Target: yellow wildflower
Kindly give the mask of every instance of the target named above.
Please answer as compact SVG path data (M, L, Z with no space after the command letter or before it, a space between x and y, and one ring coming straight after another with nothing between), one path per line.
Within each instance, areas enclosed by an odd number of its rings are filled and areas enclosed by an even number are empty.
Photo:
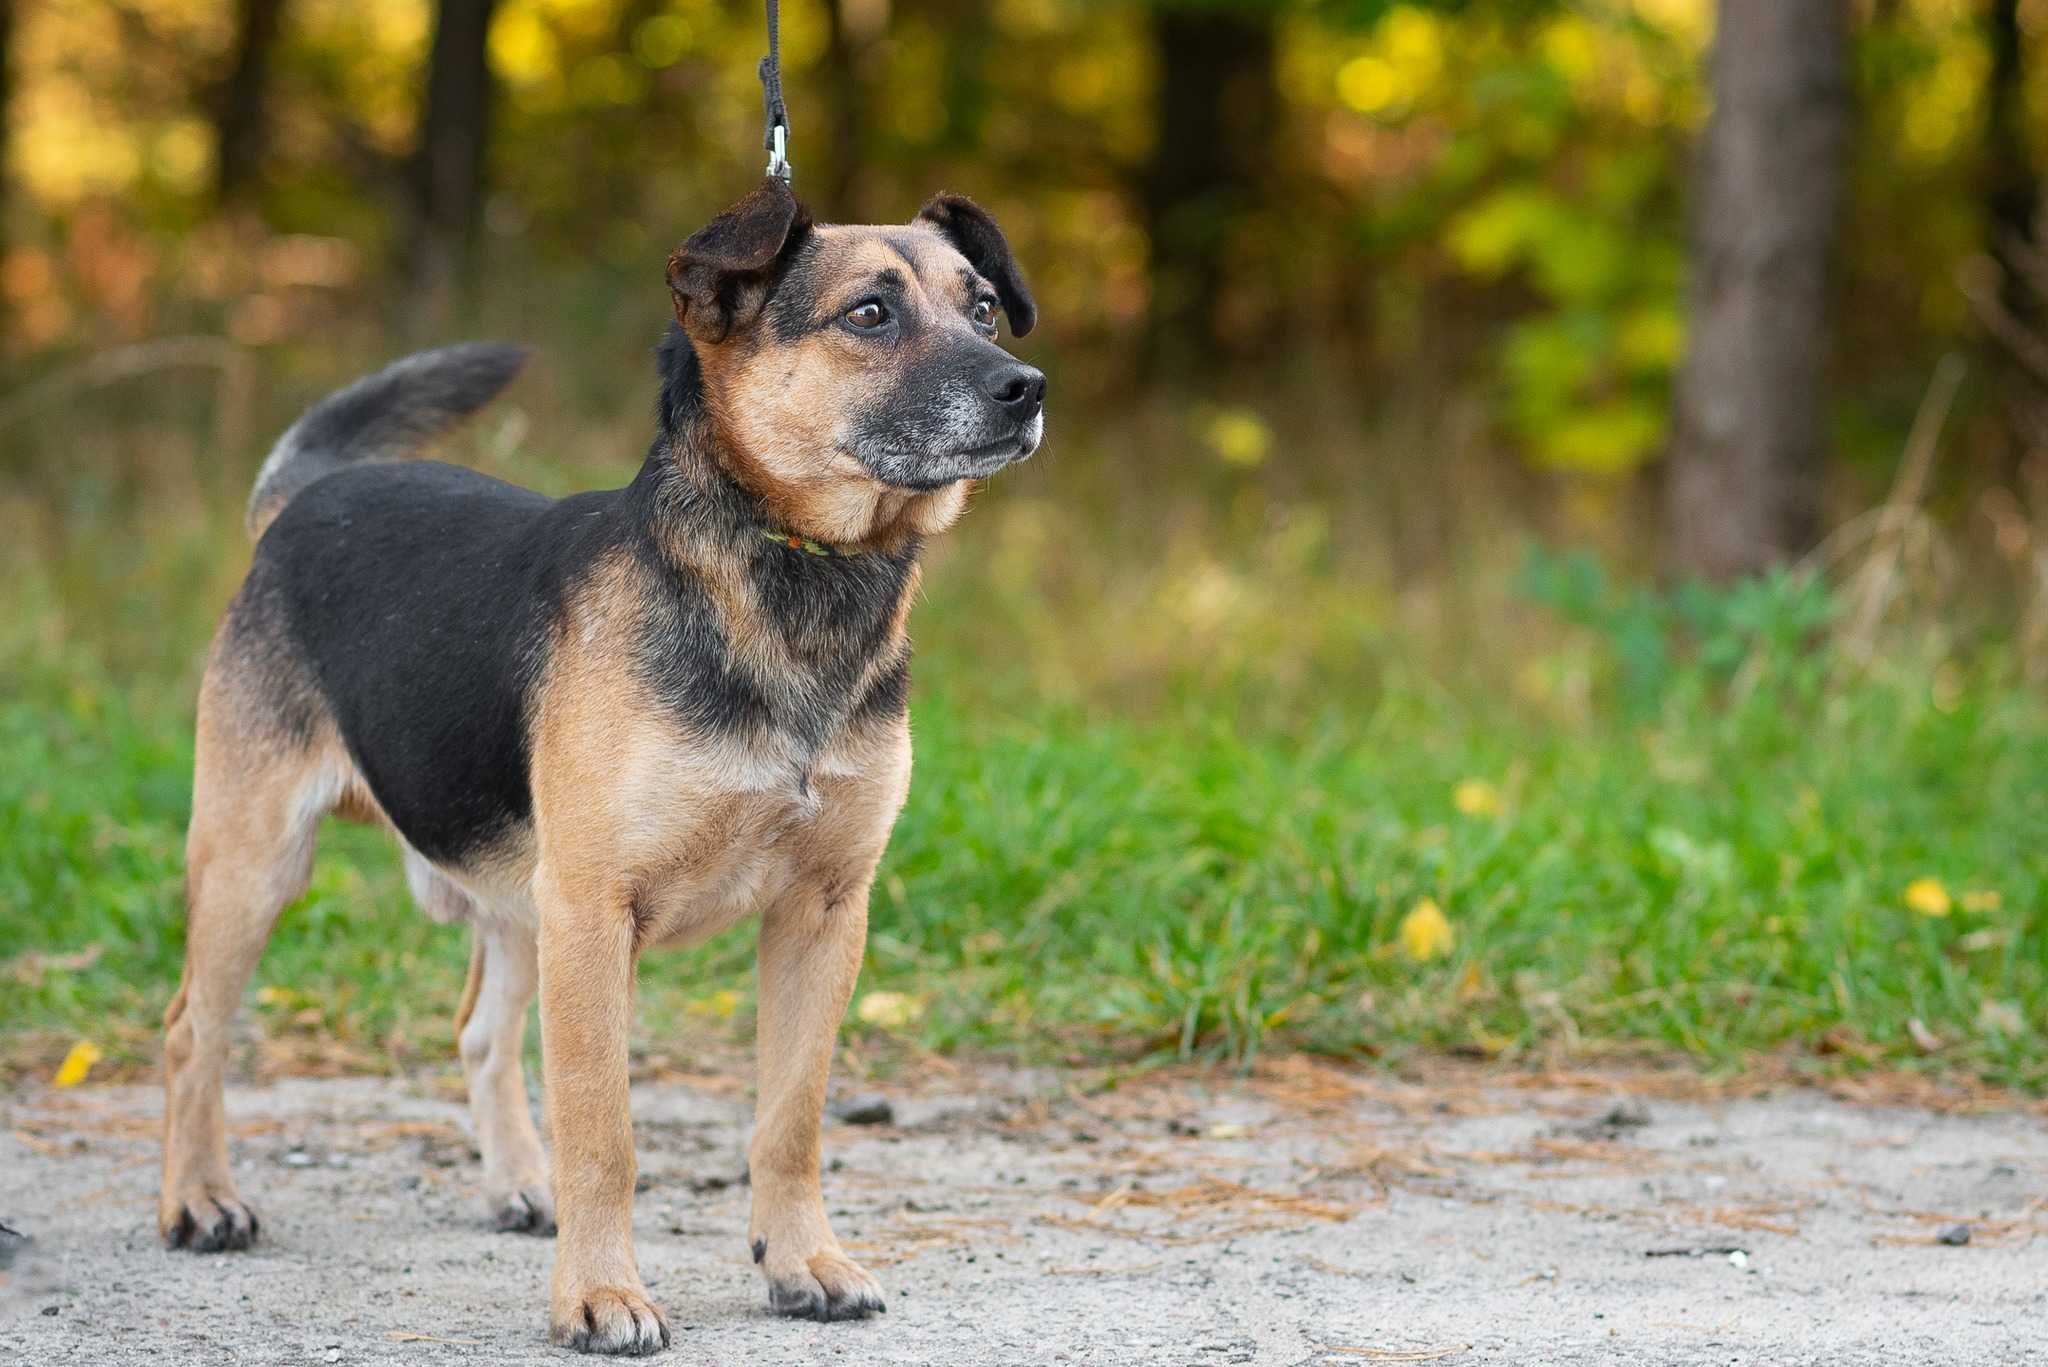
M1949 893L1940 880L1932 877L1921 877L1910 882L1904 890L1904 902L1908 908L1922 915L1935 918L1947 917L1952 911L1952 900Z
M1451 952L1455 937L1453 927L1434 899L1423 898L1404 916L1399 927L1399 939L1405 953L1415 962L1426 962Z
M1482 779L1473 778L1461 781L1454 787L1452 798L1454 807L1463 815L1477 817L1498 815L1502 808L1501 795L1494 785Z
M1272 443L1272 431L1256 411L1246 408L1219 408L1210 414L1203 434L1207 443L1219 458L1227 464L1248 468L1258 466L1265 460Z

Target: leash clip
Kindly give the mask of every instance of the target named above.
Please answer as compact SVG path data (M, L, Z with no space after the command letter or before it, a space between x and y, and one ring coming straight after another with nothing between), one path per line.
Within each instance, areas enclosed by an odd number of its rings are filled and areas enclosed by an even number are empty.
M786 156L786 142L787 130L784 125L777 123L770 128L770 153L766 171L768 175L778 177L788 184L792 178L792 167Z

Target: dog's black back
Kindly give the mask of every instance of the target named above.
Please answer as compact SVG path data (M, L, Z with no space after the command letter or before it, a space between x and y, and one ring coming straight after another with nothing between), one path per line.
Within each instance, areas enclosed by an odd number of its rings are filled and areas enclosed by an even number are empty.
M250 581L275 597L254 607L276 613L341 729L344 742L380 805L409 843L430 859L452 862L530 815L525 702L563 582L588 565L595 550L591 515L601 519L615 496L589 495L563 504L466 469L436 462L379 463L330 473L291 500L265 534L256 554L261 572Z

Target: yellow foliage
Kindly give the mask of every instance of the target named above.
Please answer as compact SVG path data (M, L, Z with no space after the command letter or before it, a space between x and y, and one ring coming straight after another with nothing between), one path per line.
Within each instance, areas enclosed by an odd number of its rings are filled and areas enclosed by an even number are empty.
M1371 114L1380 112L1395 104L1404 94L1404 84L1392 64L1382 58L1368 54L1357 57L1346 63L1337 73L1337 88L1340 98L1351 108L1361 113Z
M501 78L514 85L537 84L559 75L560 56L554 35L534 10L524 6L510 6L500 10L491 26L488 42L492 68Z

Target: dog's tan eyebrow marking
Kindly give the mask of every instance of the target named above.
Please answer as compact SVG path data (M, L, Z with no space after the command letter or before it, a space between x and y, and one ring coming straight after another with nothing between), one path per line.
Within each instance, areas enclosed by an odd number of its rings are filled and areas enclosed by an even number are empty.
M899 232L891 232L878 239L896 256L909 266L913 274L921 275L922 271L918 260L921 244L914 246L914 239L907 234Z

